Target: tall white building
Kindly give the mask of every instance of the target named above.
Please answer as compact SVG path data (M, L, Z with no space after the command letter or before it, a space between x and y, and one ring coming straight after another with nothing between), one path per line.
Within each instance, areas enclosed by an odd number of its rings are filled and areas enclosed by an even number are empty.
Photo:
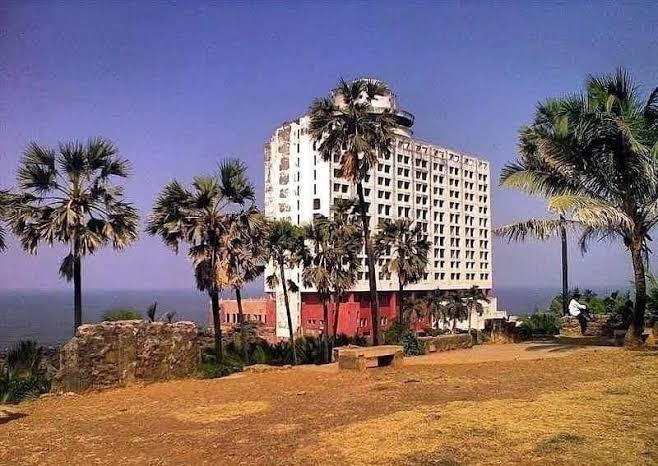
M489 293L492 288L491 179L489 162L460 152L413 138L412 131L415 116L399 108L395 94L391 94L374 102L374 111L390 107L397 117L399 126L390 155L384 157L364 182L365 199L369 202L370 228L374 233L379 221L386 218L408 218L420 223L432 245L429 264L423 280L407 287L408 291L418 291L467 289L475 285ZM340 176L339 160L322 161L309 134L309 115L279 126L265 146L265 212L268 217L289 219L293 224L311 223L314 214L329 215L334 200L340 198L356 198L356 188ZM318 328L312 291L300 285L300 270L289 270L289 274L300 286L300 292L291 294L290 300L294 326L300 326L304 331ZM396 307L386 301L397 289L397 277L385 275L380 269L382 258L377 265L377 286L383 292L382 312L384 328L391 317L386 309ZM277 335L286 336L288 331L281 293L265 288L277 295ZM368 290L367 268L363 257L363 266L352 300L358 302L360 294ZM473 316L473 327L482 327L484 318L497 317L496 300L492 297L483 316ZM368 335L366 314L357 312L356 325L365 323L363 333ZM351 322L345 325L341 322L344 331L351 334Z

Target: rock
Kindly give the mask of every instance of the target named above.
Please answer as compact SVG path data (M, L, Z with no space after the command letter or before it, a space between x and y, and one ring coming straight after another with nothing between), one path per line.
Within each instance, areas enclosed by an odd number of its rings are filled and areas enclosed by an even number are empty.
M262 373L269 372L286 370L291 368L292 366L288 365L280 366L274 366L263 364L255 364L253 365L244 367L243 372L258 373Z
M180 322L172 323L137 321L120 321L84 325L79 327L75 337L62 347L60 353L60 368L53 380L52 392L82 392L126 385L139 381L158 381L189 376L196 371L200 358L200 352L197 337L197 326L191 322Z

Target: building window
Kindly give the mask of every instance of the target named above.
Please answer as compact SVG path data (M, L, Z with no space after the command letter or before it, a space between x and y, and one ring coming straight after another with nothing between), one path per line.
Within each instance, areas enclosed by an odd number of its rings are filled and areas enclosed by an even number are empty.
M321 208L320 199L316 198L313 201L313 209L316 210L320 209Z

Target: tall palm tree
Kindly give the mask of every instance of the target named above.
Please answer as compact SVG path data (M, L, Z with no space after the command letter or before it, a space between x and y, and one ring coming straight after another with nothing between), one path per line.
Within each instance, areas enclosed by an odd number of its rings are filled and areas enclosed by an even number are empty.
M348 83L341 79L337 89L329 97L314 100L310 110L310 135L318 145L318 150L323 160L330 162L335 158L339 159L341 176L356 186L362 225L369 284L373 331L373 344L379 344L379 333L380 321L373 247L370 235L368 211L369 206L364 197L363 182L377 164L380 156L389 155L396 125L394 116L389 110L379 111L374 109L373 103L377 98L387 95L390 91L382 82L371 80L358 80Z
M405 218L395 220L385 219L378 225L378 232L375 237L375 251L378 257L387 256L383 268L384 272L397 275L399 292L398 317L401 324L406 321L404 314L404 286L415 283L422 279L427 268L430 243L425 237L421 224Z
M32 143L26 149L21 160L17 175L19 190L14 208L10 209L10 222L24 249L29 253L35 254L41 241L51 246L55 243L64 243L69 247L69 253L63 260L59 269L60 275L68 281L74 281L74 331L82 324L82 257L92 255L100 248L110 243L117 250L125 248L136 239L138 231L138 214L132 204L125 202L123 187L113 184L113 178L124 178L128 176L129 168L128 161L120 157L117 149L109 140L99 137L90 139L87 143L73 142L61 144L55 149Z
M207 292L211 300L214 332L215 354L218 364L224 360L219 302L219 294L222 289L231 285L230 245L236 236L243 233L243 227L250 231L258 228L249 221L257 218L250 216L242 219L243 223L238 227L238 219L242 213L232 211L254 202L255 196L254 190L247 177L245 164L238 160L230 159L221 163L218 174L214 176L198 176L193 179L191 190L175 180L166 185L157 198L149 218L146 231L153 236L159 236L165 244L177 254L182 243L188 246L188 255L194 264L196 284L199 290Z
M296 267L305 255L304 233L301 227L294 225L289 220L275 220L270 223L269 234L266 243L266 253L269 258L274 269L272 274L265 277L268 287L274 289L281 285L282 288L289 332L289 340L292 352L293 364L297 365L297 358L288 291L296 292L298 288L297 284L286 277L286 269Z
M469 332L472 328L472 317L474 312L476 312L481 316L484 312L484 307L482 302L489 302L489 299L486 295L483 290L476 285L474 285L465 291L463 298L465 302L465 305L468 311L468 324Z
M528 222L507 226L501 233L511 239L524 239L529 233L545 237L556 236L562 226L580 227L583 231L579 242L584 252L590 241L620 238L629 252L634 270L635 298L633 318L626 336L626 345L641 344L646 304L645 263L651 231L658 221L658 93L658 86L643 103L628 73L620 68L614 75L587 78L585 94L553 100L539 106L534 124L521 130L519 160L504 167L500 184L549 199L549 210L562 214L571 214L571 220L534 220L533 228L527 228Z

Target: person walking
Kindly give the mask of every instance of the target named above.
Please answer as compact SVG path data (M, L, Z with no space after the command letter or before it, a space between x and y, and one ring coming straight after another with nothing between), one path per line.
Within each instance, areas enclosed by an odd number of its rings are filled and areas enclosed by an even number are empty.
M581 334L585 335L587 328L588 317L586 311L587 307L579 302L580 297L580 293L576 292L573 295L568 307L568 311L570 315L576 317L580 324L581 330Z

